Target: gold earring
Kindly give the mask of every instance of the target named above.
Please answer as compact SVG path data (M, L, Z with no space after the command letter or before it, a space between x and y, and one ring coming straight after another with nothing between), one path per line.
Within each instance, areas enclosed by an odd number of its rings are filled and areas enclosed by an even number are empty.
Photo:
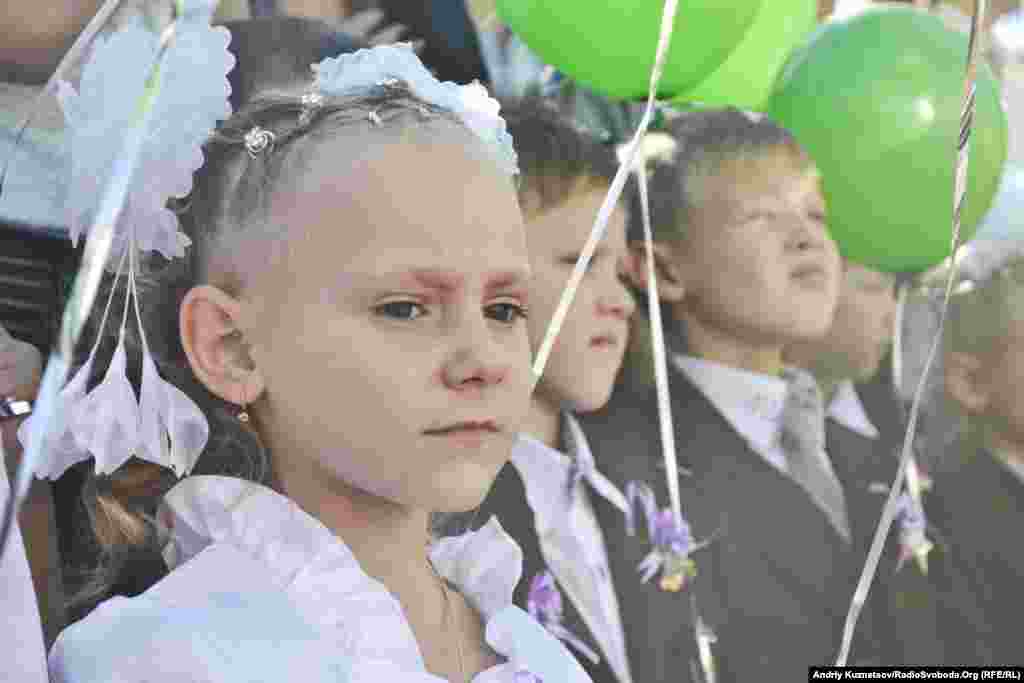
M246 424L250 422L250 417L247 410L247 406L245 389L245 385L243 385L243 390L242 399L239 403L241 409L239 413L237 414L237 418L241 423Z

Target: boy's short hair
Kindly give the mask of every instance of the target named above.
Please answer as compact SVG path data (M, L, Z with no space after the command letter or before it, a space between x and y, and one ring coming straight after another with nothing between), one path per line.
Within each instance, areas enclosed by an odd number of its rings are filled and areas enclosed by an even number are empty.
M795 171L814 170L814 163L790 132L764 116L730 108L682 113L670 119L667 132L675 144L673 149L647 158L648 190L653 235L657 241L676 241L685 238L693 221L694 209L700 205L704 180L718 175L726 163L740 161L757 161L773 155L782 155L789 158ZM631 193L632 210L628 236L629 241L641 240L643 234L638 194Z
M518 156L520 171L519 193L520 203L527 218L556 208L580 191L604 188L610 185L617 169L617 160L613 148L601 142L596 136L580 129L564 116L552 105L537 97L529 97L516 101L503 103L502 114L506 121Z
M1001 339L1006 336L1012 322L1024 320L1024 250L1020 244L1009 246L996 244L991 247L993 251L1006 249L998 263L987 264L986 272L971 273L970 264L961 275L961 283L950 302L945 340L947 351L981 355L993 350ZM928 280L936 286L945 284L943 277L948 277L948 270L942 267Z

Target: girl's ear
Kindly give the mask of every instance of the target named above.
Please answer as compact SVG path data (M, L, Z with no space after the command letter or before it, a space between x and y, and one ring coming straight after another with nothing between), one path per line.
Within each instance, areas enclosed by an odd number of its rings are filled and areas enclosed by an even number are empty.
M211 393L228 402L242 406L251 405L265 390L265 380L245 349L245 341L238 323L241 308L238 301L220 289L209 285L193 287L186 295L181 306L179 320L182 343L190 365L196 377Z
M672 246L666 243L654 242L652 250L654 257L654 266L657 289L660 301L664 303L676 303L682 301L686 293L686 288L681 267ZM626 262L627 276L632 284L639 289L646 291L648 287L648 273L647 252L644 241L630 242Z
M951 352L946 355L945 361L944 378L946 391L950 398L954 401L969 415L978 415L983 413L989 405L990 397L984 383L981 378L982 362L977 356L965 353Z

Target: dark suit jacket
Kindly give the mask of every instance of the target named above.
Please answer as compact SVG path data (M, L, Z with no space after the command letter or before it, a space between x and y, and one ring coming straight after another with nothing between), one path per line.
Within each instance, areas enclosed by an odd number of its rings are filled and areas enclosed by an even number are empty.
M942 572L945 550L941 533L930 524L926 535L936 544L928 557L929 575L924 575L911 559L898 572L890 571L876 585L887 592L885 622L876 622L878 636L886 640L888 664L917 665L940 665L946 663L945 650L938 630L939 612L944 606L931 575ZM902 447L906 428L906 411L892 387L891 378L881 376L870 382L857 387L858 394L871 421L881 434L873 444L879 461L891 461L891 472L883 472L888 484L893 479ZM829 450L833 460L842 457L845 452ZM898 525L893 532L898 534ZM880 602L875 606L881 608Z
M754 451L692 383L673 367L669 376L679 464L690 472L680 478L684 512L697 539L716 539L694 555L699 574L687 591L673 595L639 582L635 568L649 548L646 539L627 537L621 513L599 502L596 511L609 547L611 568L619 594L631 664L637 681L698 681L691 673L696 656L689 600L694 597L702 615L719 637L716 652L719 683L753 680L784 683L806 679L807 666L833 664L840 642L843 622L884 497L866 490L871 481L890 481L894 465L837 443L852 438L836 425L830 426L830 448L841 448L851 455L836 472L844 483L855 540L849 547L835 532L824 515L800 486L781 474ZM645 481L655 489L661 506L668 505L654 387L626 386L617 391L607 409L581 419L599 468L621 488L631 480ZM865 610L851 663L886 660L880 648L884 639L873 636L878 617L873 606L884 591L872 591L871 604Z
M496 515L502 526L520 546L523 552L523 577L514 593L514 604L526 610L529 583L534 576L547 569L540 547L536 529L534 514L527 502L524 483L518 471L512 463L507 463L501 471L479 511L478 519L485 521ZM573 634L582 639L593 649L601 655L600 649L568 597L563 596L564 624ZM620 683L602 656L601 661L596 665L569 647L595 683ZM591 496L595 503L600 497ZM646 679L636 679L636 683Z
M1024 631L1024 541L1024 484L988 451L971 449L946 457L934 476L935 489L925 504L932 523L941 531L948 546L947 561L938 567L932 578L945 603L940 615L940 625L949 663L964 665L1024 665L1024 649L1021 635Z

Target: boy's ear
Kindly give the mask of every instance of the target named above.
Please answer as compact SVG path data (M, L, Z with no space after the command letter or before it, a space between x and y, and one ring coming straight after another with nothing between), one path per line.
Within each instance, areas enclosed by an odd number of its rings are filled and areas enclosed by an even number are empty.
M678 303L685 297L686 289L682 271L671 246L665 243L654 242L652 250L654 257L654 268L659 299L666 303ZM629 244L626 267L629 280L638 289L646 291L648 286L648 274L647 253L644 241L636 241Z
M944 379L947 394L969 414L974 415L981 414L988 407L989 401L988 392L981 379L982 363L977 356L965 353L953 352L947 354L945 360Z

